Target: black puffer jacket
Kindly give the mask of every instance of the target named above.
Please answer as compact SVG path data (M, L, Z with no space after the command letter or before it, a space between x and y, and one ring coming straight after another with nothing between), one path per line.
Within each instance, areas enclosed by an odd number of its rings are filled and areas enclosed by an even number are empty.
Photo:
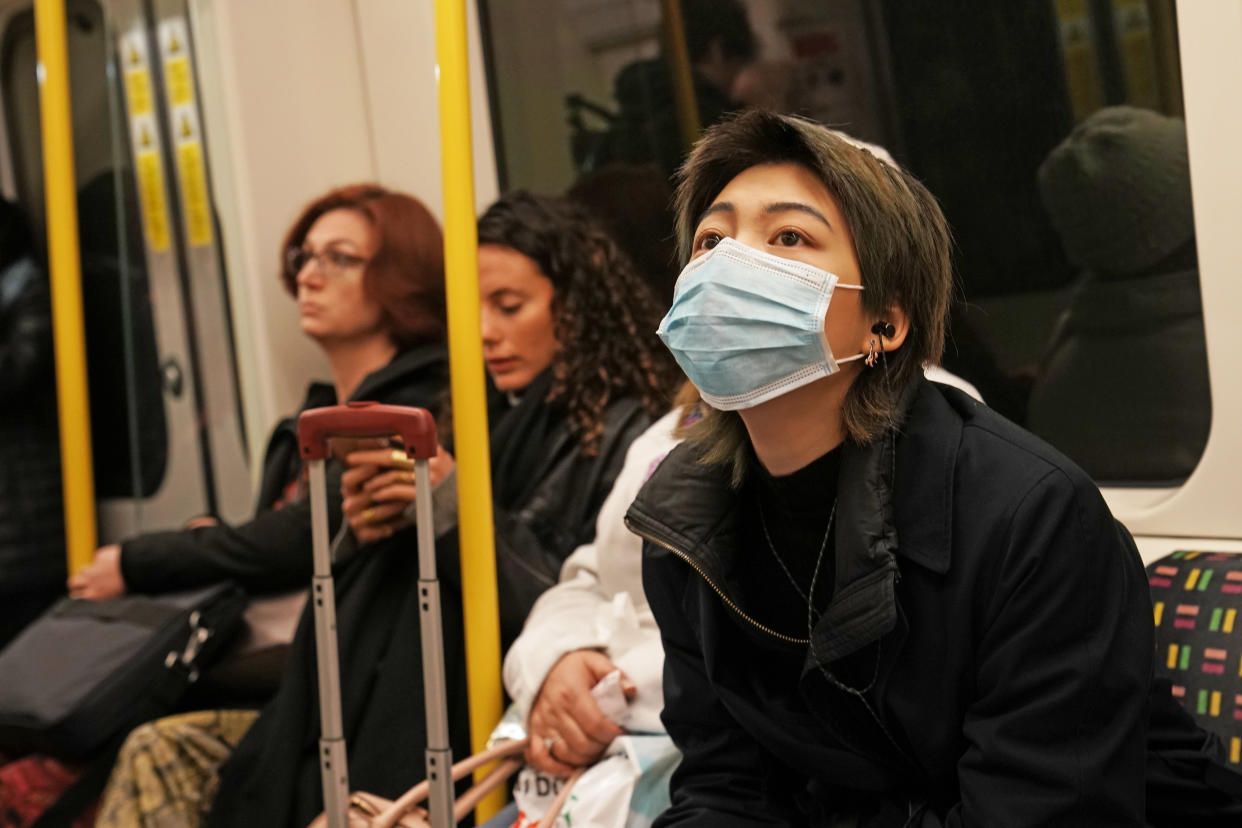
M343 719L348 750L351 787L394 798L423 778L426 735L418 606L416 538L410 529L384 541L364 547L335 567ZM517 632L545 577L554 581L561 562L576 546L593 537L595 518L619 471L629 444L651 421L636 401L622 398L608 408L598 454L585 458L567 432L533 476L531 489L518 509L496 512L496 542L501 581L502 636L506 645ZM313 618L309 604L303 613L280 689L224 767L208 826L304 826L323 809L318 758L319 723ZM455 524L447 519L436 525L450 733L454 757L463 759L470 751L460 573ZM436 511L452 513L452 503L439 501L442 493L454 491L451 480L438 487ZM509 564L518 566L516 579L506 580L504 573ZM522 588L505 588L521 580Z
M629 445L653 423L637 399L623 398L613 401L604 413L604 428L596 453L584 456L566 421L558 426L547 453L530 473L530 484L512 509L493 502L501 630L502 652L517 638L536 599L558 581L562 564L574 550L594 537L596 518L621 469ZM437 510L451 517L452 522L443 521L436 530L447 534L444 542L457 543L455 487L445 487L437 491Z
M0 595L60 590L66 574L55 385L55 373L47 275L30 259L20 259L0 272Z
M309 584L312 569L309 501L302 497L278 510L270 508L298 476L301 466L298 451L295 417L279 422L268 443L255 517L247 523L145 534L122 543L121 568L127 589L132 592L159 592L193 587L231 578L248 590L257 593L291 589ZM351 398L427 408L435 412L448 381L445 349L440 345L424 345L401 352L386 366L365 377ZM327 463L327 489L331 530L335 532L340 522L340 464L334 461ZM303 409L336 404L335 390L326 384L311 385Z
M838 482L834 594L814 629L814 655L805 641L780 640L751 620L762 600L730 575L738 556L754 553L738 546L742 504L718 469L698 465L688 444L675 450L649 480L627 514L627 525L645 537L644 585L666 652L664 723L686 756L673 781L672 804L657 826L828 826L845 817L865 826L1142 826L1146 817L1155 824L1180 825L1176 795L1148 786L1149 703L1167 713L1167 700L1151 694L1153 634L1146 578L1134 544L1085 473L1049 447L955 389L920 380L912 389L906 425L891 439L843 447ZM1190 757L1214 747L1205 734L1175 722L1151 729ZM1181 802L1211 801L1201 780L1184 779ZM1216 825L1239 824L1237 803L1216 808ZM779 669L795 658L792 675Z

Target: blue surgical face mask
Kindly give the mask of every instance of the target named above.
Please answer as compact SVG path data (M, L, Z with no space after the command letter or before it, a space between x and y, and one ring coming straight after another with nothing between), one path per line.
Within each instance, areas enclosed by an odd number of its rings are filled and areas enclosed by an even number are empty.
M840 284L837 276L815 267L755 250L727 237L707 253L689 262L676 282L673 304L656 331L705 401L719 410L736 410L752 407L838 371L840 363L862 358L862 353L835 360L824 331L827 310L835 288L862 290L863 286Z

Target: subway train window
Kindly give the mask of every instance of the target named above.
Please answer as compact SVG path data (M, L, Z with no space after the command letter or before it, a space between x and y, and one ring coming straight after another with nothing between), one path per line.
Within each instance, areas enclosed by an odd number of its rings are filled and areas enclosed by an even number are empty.
M123 152L114 142L112 107L114 73L106 72L108 45L103 8L92 0L72 0L66 10L75 129L92 140L74 140L83 290L91 406L96 495L105 498L149 497L161 486L167 464L167 438L149 283L141 258L142 245L130 171ZM28 4L15 4L4 26L0 49L6 138L13 190L26 207L42 248L44 237L43 163L37 82L34 15Z
M1211 414L1173 0L1018 0L1002 3L931 0L534 0L481 0L501 186L559 193L623 170L612 192L614 210L625 211L639 171L668 181L698 131L739 108L761 107L801 114L885 148L938 196L954 232L957 291L943 367L973 383L990 406L1059 447L1105 486L1173 487L1192 473L1206 444Z
M93 460L101 542L147 530L171 527L198 513L236 520L250 513L249 483L228 297L208 173L208 156L198 99L193 33L185 0L67 0L66 17ZM20 200L29 214L39 248L45 245L42 143L34 15L31 0L0 0L0 103L3 109L0 149L3 195Z

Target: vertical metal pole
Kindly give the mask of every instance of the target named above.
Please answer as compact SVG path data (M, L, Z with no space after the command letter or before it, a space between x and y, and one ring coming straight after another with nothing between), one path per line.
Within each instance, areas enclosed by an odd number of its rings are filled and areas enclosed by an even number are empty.
M347 754L343 731L334 591L332 574L324 463L323 458L308 461L310 489L313 554L313 573L311 590L315 627L316 653L320 702L321 736L319 743L324 806L329 828L347 828L348 788Z
M440 594L437 574L430 473L428 459L417 459L415 463L416 489L416 526L418 546L421 642L424 667L424 684L427 731L426 763L429 786L430 823L433 828L450 828L454 824L453 811L452 753L449 741L443 634Z
M503 712L498 611L488 439L477 272L477 244L470 117L466 8L464 0L436 0L435 10L441 156L445 213L445 252L453 419L456 451L462 580L465 596L464 611L471 738L474 752L483 751L488 734ZM505 792L499 789L479 806L479 822L487 818L503 805Z
M84 335L73 144L65 15L65 0L35 0L35 11L47 229L58 406L64 518L68 569L71 574L90 563L97 543L94 487Z
M665 39L665 56L672 74L678 124L684 148L688 150L698 139L701 127L699 119L692 72L687 50L680 0L661 0Z

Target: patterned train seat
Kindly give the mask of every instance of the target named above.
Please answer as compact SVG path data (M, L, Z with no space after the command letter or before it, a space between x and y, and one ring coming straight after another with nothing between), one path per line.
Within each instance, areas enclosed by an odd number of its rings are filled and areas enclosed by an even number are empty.
M1171 679L1173 694L1203 727L1219 735L1225 744L1228 763L1236 769L1242 767L1242 554L1178 551L1149 565L1147 569L1152 594L1157 647L1156 672Z

